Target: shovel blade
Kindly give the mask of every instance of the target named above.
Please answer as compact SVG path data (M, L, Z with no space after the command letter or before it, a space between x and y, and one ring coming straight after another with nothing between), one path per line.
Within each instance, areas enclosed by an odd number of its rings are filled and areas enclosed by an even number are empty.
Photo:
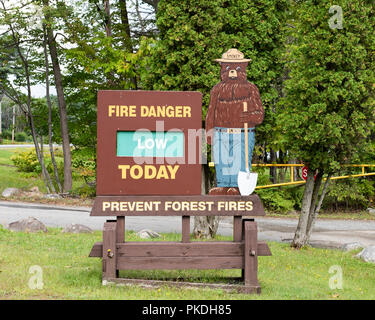
M243 196L247 196L253 193L257 184L258 173L252 173L240 171L238 174L238 185L240 193Z

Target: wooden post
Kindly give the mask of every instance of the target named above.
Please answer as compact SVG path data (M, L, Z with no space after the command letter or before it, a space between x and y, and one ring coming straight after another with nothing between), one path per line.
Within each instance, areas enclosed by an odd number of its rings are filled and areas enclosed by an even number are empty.
M125 242L125 216L119 216L117 217L116 234L116 241L117 243L121 243Z
M190 216L182 216L182 241L183 243L187 243L190 242Z
M116 251L116 222L104 222L103 239L103 260L102 258L103 266L103 275L102 279L105 280L112 278L116 278L116 262L117 258Z
M242 222L242 216L234 216L233 221L233 240L234 242L238 242L242 241L242 227L243 229Z
M233 241L236 242L241 242L243 239L243 227L242 216L234 216L233 219ZM241 269L241 280L245 279L244 278L244 269Z
M257 225L255 221L244 221L245 245L245 250L244 255L245 259L244 280L247 293L260 293L261 289L257 278L258 264L257 241Z

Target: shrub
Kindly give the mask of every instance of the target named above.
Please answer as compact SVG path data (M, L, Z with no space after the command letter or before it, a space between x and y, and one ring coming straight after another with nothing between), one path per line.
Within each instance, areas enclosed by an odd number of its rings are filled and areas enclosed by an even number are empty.
M374 181L370 180L372 178L354 178L352 179L336 180L332 180L328 188L327 194L323 203L323 209L339 210L340 209L350 210L357 209L364 209L371 205L375 194Z
M18 171L24 172L28 172L41 173L41 167L37 158L36 152L35 149L29 150L31 151L18 152L14 155L11 158L11 160L14 164L17 167Z
M10 130L3 130L2 133L2 138L5 139L10 140L12 136L12 131Z
M96 173L96 154L94 149L88 148L79 149L73 150L72 155L72 167L76 169L77 173L85 180L86 184L91 184L95 181Z
M15 141L20 142L24 142L26 141L28 137L26 133L24 132L18 132L16 133L15 134Z
M299 210L301 203L303 195L303 188L296 186L291 186L289 187L276 187L272 188L260 189L256 190L256 194L258 194L261 199L264 206L266 210L274 212L282 213L286 213L293 210ZM257 185L265 185L270 184L269 170L265 168L259 167L254 167L253 171L258 173L258 180Z

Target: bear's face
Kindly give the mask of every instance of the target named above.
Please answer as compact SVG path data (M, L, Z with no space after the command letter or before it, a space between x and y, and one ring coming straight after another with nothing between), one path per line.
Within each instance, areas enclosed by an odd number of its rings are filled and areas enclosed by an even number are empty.
M246 62L238 63L234 63L230 62L230 63L226 62L222 62L220 63L221 67L221 80L226 82L227 81L246 81L247 79L247 75L246 70L248 63Z

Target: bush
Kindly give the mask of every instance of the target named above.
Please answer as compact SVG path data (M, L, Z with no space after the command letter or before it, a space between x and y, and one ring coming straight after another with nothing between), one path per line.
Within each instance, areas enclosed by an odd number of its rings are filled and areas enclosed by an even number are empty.
M299 210L301 203L303 195L303 189L299 186L292 186L286 187L276 187L272 188L260 189L256 190L256 194L258 194L261 199L264 206L266 210L274 212L282 213L286 213L293 210ZM258 180L257 185L264 185L271 184L269 173L269 169L264 168L260 167L254 167L253 171L258 173Z
M26 133L24 132L18 132L16 133L15 134L15 141L20 142L24 142L26 141L28 137Z
M2 138L5 139L10 140L12 136L12 131L10 130L3 130L2 133Z
M330 210L342 210L365 209L373 204L374 198L375 193L374 182L371 178L354 178L352 179L336 180L332 180L328 188L327 194L323 203L323 209Z
M18 152L14 155L11 158L11 160L14 164L17 167L18 171L25 172L32 172L40 174L41 172L41 167L37 158L36 152L35 149L29 150L31 151Z
M85 180L86 184L92 185L96 178L96 154L94 149L88 148L79 149L73 150L72 155L72 167L76 169L77 173Z
M25 173L31 173L35 176L41 174L41 167L37 158L35 149L29 150L31 151L18 152L10 158L11 160L20 172ZM49 152L45 152L44 157L45 165L47 170L50 174L53 181L54 181L54 170L53 166ZM62 184L64 175L63 173L64 167L64 163L62 158L55 156L58 174Z

